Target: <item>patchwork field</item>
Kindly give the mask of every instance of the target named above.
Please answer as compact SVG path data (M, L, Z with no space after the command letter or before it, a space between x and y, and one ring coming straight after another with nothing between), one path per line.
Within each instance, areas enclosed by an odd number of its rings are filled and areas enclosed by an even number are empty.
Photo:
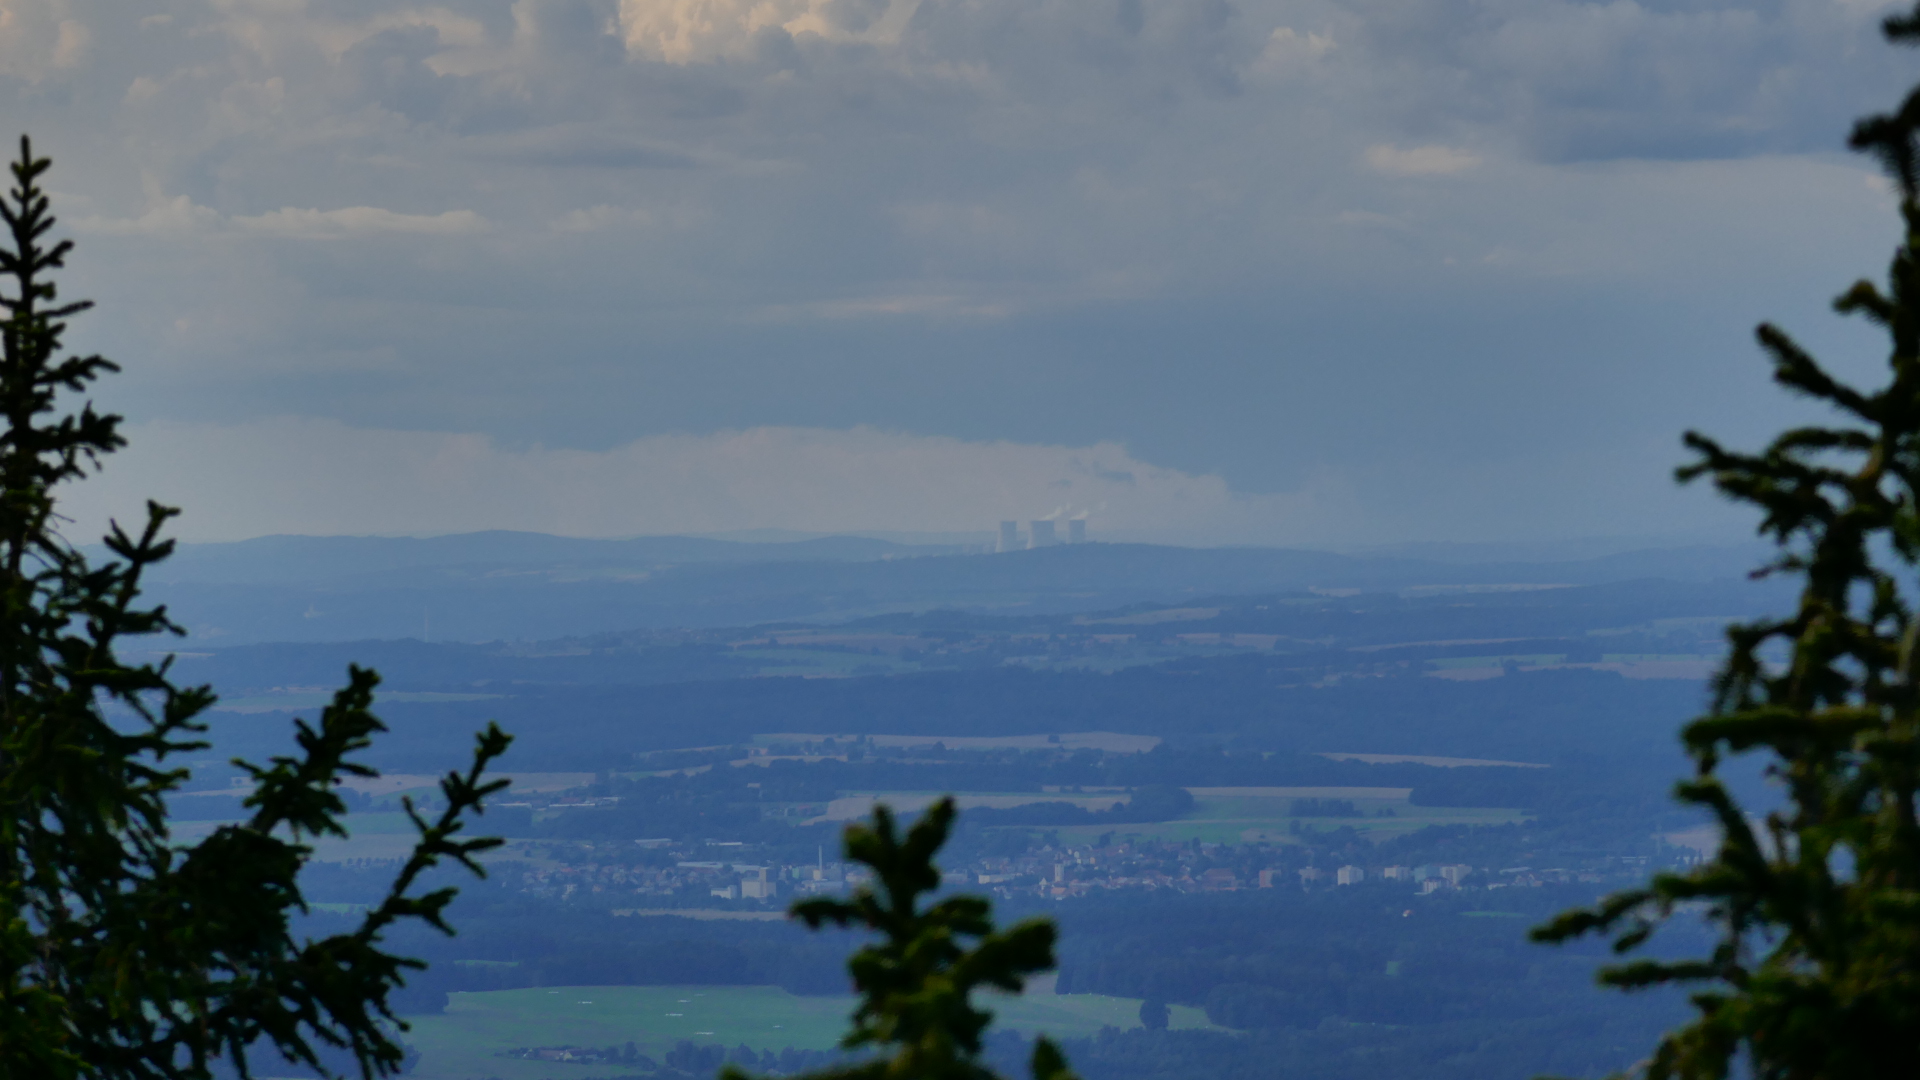
M352 834L349 838L322 837L309 839L314 849L314 860L320 862L345 862L361 860L400 860L409 855L417 838L415 829L404 813L395 811L353 813L347 818ZM196 843L227 821L175 821L169 824L174 840L184 843ZM483 861L527 858L524 841L509 841L506 846L479 855Z
M1071 843L1088 843L1103 835L1217 843L1295 843L1298 830L1328 832L1347 826L1376 842L1429 826L1505 824L1526 819L1519 809L1416 806L1409 801L1410 789L1373 787L1194 787L1195 808L1179 820L1146 824L1094 824L1056 827L1060 835ZM415 832L400 812L361 812L350 816L351 839L323 838L314 842L317 861L401 859L411 850ZM956 798L961 808L1008 808L1040 802L1069 802L1097 812L1128 800L1126 793L959 793ZM885 802L899 813L913 817L945 792L888 792L844 796L832 801L813 822L849 821L868 815L875 801ZM1295 815L1295 800L1350 801L1356 816ZM217 821L185 821L172 824L176 838L191 843L219 825ZM515 841L485 856L489 861L528 858L524 841ZM544 780L573 774L542 774Z
M1195 808L1178 820L1146 824L1096 824L1050 827L1071 843L1088 843L1103 835L1220 843L1292 843L1299 837L1295 830L1328 832L1347 826L1376 842L1433 825L1485 825L1525 821L1526 814L1519 809L1416 806L1408 800L1412 789L1379 787L1194 787ZM912 816L946 793L926 792L891 792L842 797L833 801L825 814L811 821L844 821L866 816L876 801L885 803L901 814ZM1096 812L1127 800L1125 795L1033 793L1010 794L960 793L955 797L960 808L1007 808L1035 803L1070 802ZM1355 815L1295 814L1296 800L1351 802Z
M962 810L977 808L1007 809L1039 803L1070 803L1098 813L1130 800L1129 794L1083 795L1027 792L1023 793L961 793L954 796L957 807ZM805 824L829 821L849 821L870 816L875 805L883 803L899 814L917 814L942 797L945 793L911 792L892 792L855 795L832 799L823 815L807 820Z
M1150 751L1162 741L1158 736L1093 731L1042 735L995 736L969 736L947 735L923 736L781 733L758 734L752 741L757 745L822 743L831 740L846 742L863 739L877 746L906 749L943 747L952 750L1016 749L1023 750L1064 750L1095 749L1113 753L1142 753Z
M1220 843L1291 843L1299 839L1294 830L1327 832L1348 826L1375 843L1433 825L1486 825L1525 821L1526 815L1518 809L1417 806L1408 801L1410 788L1326 788L1189 788L1196 800L1193 810L1180 819L1162 823L1060 827L1060 836L1069 843L1087 843L1104 834L1168 840ZM1294 816L1295 799L1350 801L1357 816Z
M417 1080L575 1080L623 1071L616 1067L502 1058L501 1052L520 1047L555 1046L601 1047L629 1042L657 1060L681 1040L776 1051L788 1047L828 1049L843 1035L854 1000L849 997L800 997L772 987L562 987L454 994L446 1014L413 1018L407 1040L423 1053L413 1076ZM1137 1027L1140 1001L1094 995L1033 994L1022 998L996 997L991 1004L1001 1027L1073 1038L1097 1032L1102 1026ZM1208 1027L1201 1010L1175 1005L1172 1018L1173 1027Z

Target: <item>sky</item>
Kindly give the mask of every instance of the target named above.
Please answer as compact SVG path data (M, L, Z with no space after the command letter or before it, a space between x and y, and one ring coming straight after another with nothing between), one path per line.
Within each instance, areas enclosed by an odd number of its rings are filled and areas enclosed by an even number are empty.
M183 505L182 536L219 540L281 532L427 534L507 527L585 536L741 530L984 532L1000 519L1085 516L1095 538L1327 546L1625 536L1682 543L1747 535L1751 516L1670 479L1688 427L1747 446L1809 413L1771 387L1751 327L1776 319L1850 375L1871 374L1882 346L1827 307L1854 278L1880 274L1899 234L1887 185L1844 145L1853 118L1892 106L1920 75L1920 54L1883 44L1872 0L1679 0L559 0L0 0L0 93L6 119L56 161L48 180L63 233L76 239L64 293L98 301L69 339L125 366L96 396L128 417L131 446L65 503L84 530L153 496Z

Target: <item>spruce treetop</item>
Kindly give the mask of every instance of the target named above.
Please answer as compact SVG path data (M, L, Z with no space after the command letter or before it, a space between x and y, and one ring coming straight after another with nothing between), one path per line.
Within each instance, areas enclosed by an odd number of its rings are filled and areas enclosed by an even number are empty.
M871 824L851 824L843 836L846 857L870 867L875 878L845 900L822 898L795 903L791 914L816 930L824 926L863 927L880 936L849 958L848 967L859 1001L842 1048L873 1051L875 1055L854 1064L808 1074L797 1080L1001 1080L980 1057L993 1013L972 1001L973 992L988 988L1019 994L1029 977L1053 968L1057 931L1051 920L1034 917L1003 930L996 928L988 899L969 895L950 896L922 910L919 898L940 888L942 877L934 858L949 837L957 812L951 795L933 804L903 837L888 806L876 805ZM1033 1080L1075 1080L1056 1044L1043 1037L1037 1039L1029 1062ZM752 1080L744 1072L729 1066L721 1080Z
M1781 553L1759 573L1797 577L1802 589L1790 615L1732 626L1729 655L1714 683L1712 710L1682 731L1695 774L1676 788L1680 800L1710 813L1724 836L1716 856L1683 873L1669 873L1535 930L1536 939L1556 941L1587 933L1610 934L1617 954L1632 954L1681 905L1702 909L1719 938L1710 955L1677 961L1631 959L1604 970L1601 981L1624 990L1671 983L1693 988L1694 1018L1665 1036L1639 1069L1652 1079L1719 1080L1740 1067L1765 1080L1832 1080L1913 1075L1920 1055L1920 834L1915 802L1920 784L1920 629L1911 594L1920 556L1920 89L1895 112L1859 121L1850 145L1878 159L1896 185L1905 235L1894 253L1885 288L1862 280L1834 301L1835 310L1876 323L1890 339L1884 382L1854 387L1835 377L1780 328L1764 324L1756 332L1782 388L1830 408L1836 421L1788 429L1757 453L1733 451L1697 432L1686 435L1696 459L1677 473L1683 481L1706 476L1727 498L1753 506ZM1728 756L1762 754L1785 796L1778 808L1756 819L1730 794L1717 772ZM1896 44L1920 44L1920 9L1885 20L1885 33Z
M357 667L315 722L296 722L294 751L260 766L237 761L253 782L245 820L220 826L197 844L179 844L168 829L166 797L188 779L178 755L208 749L201 715L217 700L210 687L176 685L169 658L130 664L119 652L131 639L150 649L156 636L183 633L162 607L141 606L141 577L174 549L161 532L176 510L150 502L139 531L113 526L104 542L110 558L93 563L58 531L55 486L79 481L124 443L116 417L67 402L119 368L103 357L62 355L67 320L89 309L87 301L61 303L53 277L73 248L70 241L47 242L56 223L40 180L50 166L23 137L0 212L12 245L1 251L0 464L0 1077L201 1080L221 1058L243 1077L261 1053L320 1069L344 1057L363 1077L397 1072L403 1056L389 996L420 963L385 951L383 936L401 920L420 920L444 930L453 889L417 892L420 875L444 860L481 872L476 857L501 841L461 836L470 815L507 782L482 775L511 739L491 725L479 735L470 766L441 780L444 809L431 817L406 804L419 839L382 900L351 931L319 939L296 935L293 919L308 910L298 880L317 836L346 836L339 783L376 774L355 758L384 727L371 710L378 675Z

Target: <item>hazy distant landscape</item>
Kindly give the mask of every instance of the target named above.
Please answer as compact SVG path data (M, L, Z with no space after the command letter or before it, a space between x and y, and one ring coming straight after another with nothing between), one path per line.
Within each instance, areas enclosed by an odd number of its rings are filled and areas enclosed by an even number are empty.
M996 1054L1011 1062L1037 1031L1063 1037L1089 1080L1216 1074L1376 1077L1382 1064L1461 1079L1617 1069L1678 1013L1668 996L1605 997L1589 983L1598 952L1527 945L1524 929L1558 909L1696 857L1713 838L1666 796L1683 766L1672 732L1701 708L1725 622L1778 607L1786 594L1745 577L1744 548L1645 551L1558 562L1431 560L1294 551L1089 544L991 554L847 539L768 545L670 539L595 543L498 534L424 541L283 538L186 550L163 588L192 636L177 648L178 673L221 687L216 743L174 811L186 835L233 814L243 793L221 758L270 753L293 715L312 714L350 661L379 668L389 732L367 756L388 775L351 784L353 839L321 843L315 924L346 918L407 840L399 797L432 798L434 774L488 718L517 734L504 770L517 780L483 822L511 839L456 905L460 936L406 939L433 966L406 991L420 1078L702 1077L724 1059L785 1071L826 1060L847 1000L839 966L853 935L809 935L779 915L794 897L846 890L860 875L837 859L838 827L882 800L910 813L946 792L960 794L963 832L941 863L950 884L1062 922L1060 975L1007 1011ZM434 639L403 633L413 604L433 609ZM1168 1030L1141 1027L1142 1001L1173 1007Z
M1609 584L1644 579L1699 583L1736 580L1759 561L1751 545L1631 550L1584 558L1473 558L1470 547L1447 558L1343 554L1276 548L1192 548L1099 542L1006 552L993 557L952 544L908 544L850 536L765 544L666 536L622 541L570 539L523 533L486 533L435 538L271 537L233 543L188 545L154 572L154 595L169 602L200 645L408 638L459 642L536 640L605 632L723 628L783 621L836 624L879 615L938 611L1017 616L1083 613L1220 595L1339 590L1404 593L1410 598L1456 590ZM1488 546L1496 556L1518 548Z
M1911 89L1920 13L1883 0L1667 3L1181 0L141 0L0 0L0 100L18 148L0 211L0 1077L334 1080L1535 1080L1544 1076L1906 1078L1920 1027L1920 775L1913 766L1920 486L1920 93Z

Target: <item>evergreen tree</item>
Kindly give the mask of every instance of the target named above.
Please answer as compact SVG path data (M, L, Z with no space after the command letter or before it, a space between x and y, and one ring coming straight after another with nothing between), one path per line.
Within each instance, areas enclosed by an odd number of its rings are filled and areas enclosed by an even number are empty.
M152 503L137 533L114 526L105 542L112 558L95 563L59 534L54 495L124 445L116 417L63 402L118 368L104 358L61 355L66 321L91 305L59 302L50 273L62 267L72 242L45 243L55 222L39 180L49 167L24 138L0 212L12 242L0 255L4 356L0 361L0 845L0 1077L201 1078L218 1058L249 1076L248 1051L256 1046L318 1069L321 1052L351 1054L364 1076L396 1072L403 1057L387 996L420 963L383 951L383 935L400 920L418 919L442 929L453 889L414 893L420 874L444 859L481 871L473 857L501 841L460 838L464 821L505 780L482 781L483 770L510 742L495 726L480 735L471 768L441 780L446 808L430 819L406 804L420 839L386 894L353 931L316 940L295 937L290 920L306 910L298 878L316 836L344 836L339 782L375 773L352 759L384 727L371 711L376 674L356 668L315 724L296 722L297 754L243 767L255 784L243 807L250 816L186 847L169 837L165 799L188 777L177 756L207 748L201 716L216 700L210 688L175 685L167 662L132 664L117 653L130 637L149 647L154 635L182 633L163 608L140 606L142 575L173 550L161 531L175 511Z
M1834 409L1837 423L1789 429L1758 454L1732 452L1698 433L1686 436L1698 459L1679 471L1683 480L1708 475L1723 494L1761 510L1761 532L1777 541L1781 553L1762 573L1797 575L1803 587L1793 614L1732 627L1730 656L1716 679L1713 711L1683 730L1696 773L1676 789L1680 800L1711 812L1724 834L1717 856L1686 873L1669 873L1535 930L1535 938L1556 941L1591 932L1612 934L1616 953L1631 953L1681 904L1703 909L1719 936L1711 955L1680 961L1631 960L1604 970L1602 982L1625 989L1673 983L1693 987L1694 1019L1665 1036L1642 1067L1650 1078L1722 1078L1738 1066L1769 1080L1911 1076L1920 1068L1920 830L1914 801L1920 785L1920 629L1910 591L1920 560L1920 147L1920 89L1896 113L1866 118L1854 130L1850 145L1877 158L1896 183L1906 235L1893 258L1886 292L1862 280L1834 302L1838 312L1863 316L1888 332L1891 346L1885 383L1863 390L1836 379L1776 326L1762 325L1757 332L1782 387ZM1780 808L1755 821L1716 776L1723 759L1740 754L1764 754L1785 798ZM1883 26L1894 43L1920 45L1920 8Z
M872 868L876 881L855 891L849 900L817 899L795 903L791 913L816 930L827 924L865 927L883 936L851 957L847 964L860 1000L842 1048L886 1051L861 1062L804 1075L800 1080L1000 1080L981 1060L982 1038L994 1015L971 1002L972 991L988 986L1018 994L1030 975L1053 969L1056 928L1047 918L1028 919L1003 931L995 928L989 900L975 896L954 896L919 911L919 897L940 887L941 875L933 859L949 835L957 811L951 796L932 805L902 838L888 807L876 806L872 825L850 825L844 839L846 858ZM1044 1036L1036 1041L1031 1060L1032 1080L1075 1080L1058 1048ZM750 1080L745 1073L731 1066L722 1073L723 1080Z

